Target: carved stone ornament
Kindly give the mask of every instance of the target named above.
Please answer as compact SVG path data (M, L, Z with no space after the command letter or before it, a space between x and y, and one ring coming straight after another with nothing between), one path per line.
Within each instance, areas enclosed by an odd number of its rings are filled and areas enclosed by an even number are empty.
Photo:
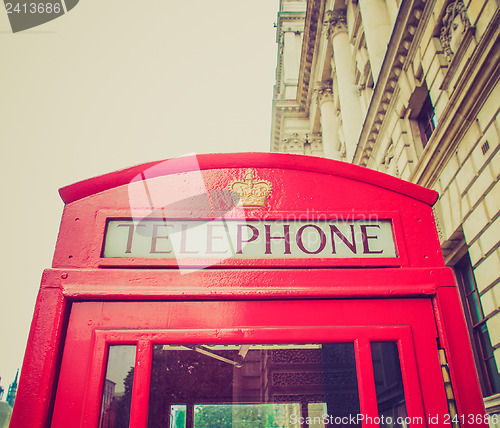
M293 133L285 136L282 141L280 148L280 152L287 153L310 154L309 151L318 152L323 151L322 134L320 133L303 134Z
M235 192L239 195L243 208L248 209L265 208L269 196L272 188L272 186L270 182L266 180L255 180L255 174L252 169L248 169L246 172L244 181L236 180L229 184L229 190Z
M340 32L347 32L346 11L345 9L338 9L326 11L325 16L323 31L327 38L333 37Z
M340 154L341 159L346 157L346 145L342 121L340 120L338 131L338 137L339 137L338 141L338 145L337 149Z
M385 166L386 169L389 169L390 164L394 157L394 145L391 143L390 143L387 148L381 163Z
M317 97L317 101L319 105L326 101L333 101L333 97L332 80L330 79L331 80L316 83L314 91L315 92Z
M322 136L321 133L312 133L314 134L310 134L306 135L307 141L310 145L312 151L319 151L323 150Z
M288 135L283 138L281 147L281 151L285 153L295 151L299 151L303 152L304 148L304 145L307 141L305 135L300 135L297 133L293 133Z
M447 7L445 15L443 19L443 26L440 33L440 38L447 61L451 62L454 54L456 54L461 43L466 33L470 26L469 20L467 14L467 10L462 0L455 0Z

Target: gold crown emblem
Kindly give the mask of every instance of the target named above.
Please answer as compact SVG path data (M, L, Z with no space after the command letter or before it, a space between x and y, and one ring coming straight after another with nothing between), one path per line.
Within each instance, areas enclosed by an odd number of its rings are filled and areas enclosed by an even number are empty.
M243 208L265 208L267 199L270 194L272 187L271 183L266 180L255 180L255 175L253 169L248 169L246 172L244 181L236 180L229 184L229 190L233 191L239 194L240 200L242 204Z

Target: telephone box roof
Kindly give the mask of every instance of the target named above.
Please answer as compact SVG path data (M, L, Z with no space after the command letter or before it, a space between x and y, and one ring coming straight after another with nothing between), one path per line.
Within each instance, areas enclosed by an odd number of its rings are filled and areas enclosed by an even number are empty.
M307 171L342 177L377 186L412 198L430 205L435 203L438 196L437 192L374 170L345 162L322 158L302 155L274 153L233 153L229 154L205 154L159 161L146 163L88 179L63 187L59 191L61 197L66 204L74 202L85 197L127 184L144 171L148 171L148 179L156 177L192 171L196 168L200 170L235 168L268 168ZM193 163L193 157L197 159Z

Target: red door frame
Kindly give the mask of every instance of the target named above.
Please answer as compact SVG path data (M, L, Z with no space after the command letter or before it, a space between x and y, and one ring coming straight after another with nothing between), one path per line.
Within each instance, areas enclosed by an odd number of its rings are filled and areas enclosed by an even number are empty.
M361 414L375 418L378 414L369 341L398 341L409 418L425 418L427 413L443 415L447 410L444 388L441 378L435 338L437 333L430 299L393 299L386 303L387 314L373 314L380 303L372 299L359 299L354 304L360 313L353 312L353 302L348 300L313 300L178 302L79 303L73 309L70 321L65 354L63 360L52 428L69 426L95 427L98 421L106 363L107 346L111 344L134 344L138 345L131 417L131 427L146 427L152 344L249 343L299 343L354 342L359 383ZM204 326L227 325L238 324L228 328L204 328ZM421 384L424 389L425 413L422 401ZM414 346L421 351L416 356ZM362 426L379 426L375 423ZM183 325L189 328L178 328Z
M484 408L465 323L453 273L444 267L431 207L438 196L435 192L374 171L341 162L304 156L250 153L231 155L201 155L194 160L187 158L142 165L88 180L61 189L60 193L66 203L52 268L44 272L26 352L11 427L47 427L50 423L69 315L73 303L88 301L275 300L288 299L366 299L427 298L432 300L440 345L447 354L459 414L484 415ZM196 267L199 260L191 260L184 266L183 275L169 262L146 259L102 259L101 254L106 218L131 218L129 190L132 181L141 176L148 188L166 188L173 194L182 195L194 174L201 176L203 189L226 189L231 181L243 177L247 168L254 168L258 177L272 181L273 189L265 208L246 210L243 218L250 220L285 218L329 219L384 218L392 220L397 259L324 259L224 260L212 269L188 271L189 267ZM218 219L212 199L209 207L186 207L173 214L175 218ZM384 313L383 304L377 312Z
M385 269L345 269L337 272L330 269L301 270L283 269L278 277L259 270L231 270L233 281L230 285L221 284L221 272L217 270L201 270L188 275L181 275L177 272L161 271L152 276L148 270L139 271L127 269L76 271L53 269L45 271L34 318L28 349L23 366L28 375L21 389L13 427L27 426L46 427L51 415L58 377L64 338L71 304L96 300L103 302L136 301L162 302L169 300L174 302L223 300L228 301L249 301L257 295L266 295L267 301L281 301L285 299L313 299L320 302L326 299L385 299L403 298L410 302L416 298L429 298L432 302L439 340L447 353L457 404L460 414L484 415L484 408L475 372L471 370L472 355L464 349L463 335L467 334L465 323L460 323L462 313L452 271L446 267L431 271L424 269L413 269L397 270L388 275ZM114 284L107 287L100 286L111 276ZM354 286L353 283L361 284L370 281L370 291L364 286ZM141 283L140 293L129 284ZM171 284L167 289L158 288L158 283ZM393 284L387 289L388 280Z

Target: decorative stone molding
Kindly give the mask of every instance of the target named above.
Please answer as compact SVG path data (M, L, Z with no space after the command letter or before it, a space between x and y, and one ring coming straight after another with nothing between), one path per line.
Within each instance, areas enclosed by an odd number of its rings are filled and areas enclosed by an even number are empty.
M355 57L356 63L356 67L360 74L361 76L366 75L371 71L370 68L370 64L368 52L366 48L367 47L361 46L357 49Z
M283 126L283 123L286 117L306 117L305 113L301 112L296 100L290 100L276 99L273 100L273 112L274 120L272 126L272 138L271 151L278 152L281 150L283 137L282 130L286 131Z
M316 95L317 99L318 105L320 105L327 101L333 101L334 99L332 84L332 80L331 79L326 81L320 82L316 82L316 83L314 91Z
M342 159L346 158L346 147L345 142L344 142L340 144L340 148L339 148L341 160Z
M306 138L308 143L311 145L311 149L313 152L322 151L323 149L322 137L321 133L314 133L312 134L306 134Z
M341 159L346 158L347 153L346 150L346 146L345 137L343 129L343 125L341 119L339 119L338 138L338 145L337 150L339 151Z
M393 160L394 156L394 145L391 143L390 143L387 148L384 155L381 163L385 166L386 170L388 170L391 162Z
M280 55L283 55L285 40L284 42L285 37L284 37L286 33L292 33L297 35L305 33L302 25L299 21L299 23L293 23L293 26L283 27L281 27L279 32L278 35L278 46Z
M323 9L322 0L308 0L304 29L298 85L297 94L297 98L301 111L308 112L310 100L312 95L310 85L314 82L310 82L315 47L319 39L318 25L322 22L320 18Z
M338 9L326 11L325 16L323 31L327 38L330 38L341 32L347 32L346 9Z
M399 169L395 159L395 145L391 140L388 145L380 162L380 166L379 171L383 167L385 170L385 172L396 177L400 177Z
M300 152L301 154L305 153L305 148L308 144L312 152L322 151L323 148L322 143L322 138L321 133L306 134L292 133L284 136L280 149L281 152L288 153L295 153Z
M286 33L293 33L299 35L297 34L301 34L304 32L303 28L295 28L290 27L282 29L281 36L285 34Z
M294 133L283 136L282 143L280 151L285 153L290 152L299 151L303 152L305 143L307 142L305 134L301 135L297 133Z
M276 79L277 85L275 85L274 98L279 98L283 72L283 40L285 32L290 28L293 32L299 31L299 32L303 31L304 13L290 12L282 12L279 16L278 23L276 24L277 30L277 40L279 52L276 73Z
M451 62L467 32L470 26L470 23L467 14L467 10L462 0L453 1L447 8L443 21L443 26L440 33L440 38L444 53L448 62Z

